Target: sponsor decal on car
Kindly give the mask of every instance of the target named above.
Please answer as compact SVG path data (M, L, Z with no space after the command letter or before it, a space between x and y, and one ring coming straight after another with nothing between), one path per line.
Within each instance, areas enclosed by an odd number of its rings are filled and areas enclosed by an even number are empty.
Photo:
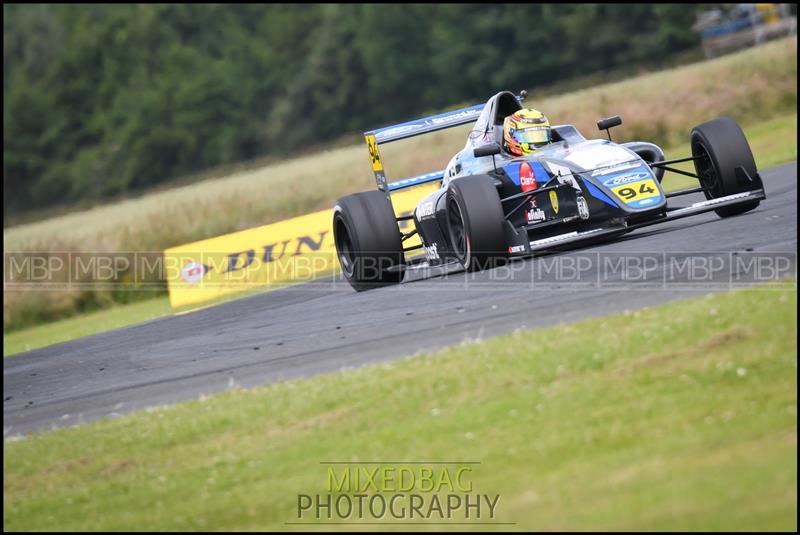
M618 175L604 179L603 184L609 187L611 187L647 179L651 176L649 173L643 172L637 172L635 173L631 173Z
M541 209L534 207L526 212L526 218L528 223L533 223L543 221L546 219L546 215Z
M529 192L538 189L537 175L532 166L529 162L522 162L519 167L519 181L522 192ZM538 209L535 197L531 197L530 204L531 208L525 212L527 222L531 223L545 220L545 215L543 211ZM540 172L544 173L543 168L539 165Z
M649 200L645 203L642 202L643 200L662 197L659 190L653 179L647 179L638 181L634 183L627 184L611 187L611 190L617 197L630 206L634 207L638 207L644 204L650 204L657 199Z
M589 218L589 214L590 216L588 205L586 201L582 195L578 195L576 199L577 206L580 218L585 220Z
M549 180L550 176L544 166L538 161L523 161L525 162L514 161L502 167L502 169L515 185L522 187L522 180L523 166L525 169L524 173L527 173L527 168L530 168L532 174L525 176L525 182L529 185L522 191L531 191L534 181L538 187Z
M549 194L549 198L551 203L551 205L555 214L558 214L559 208L558 197L555 190L551 190Z
M417 124L413 124L395 127L388 130L382 131L380 134L382 138L386 137L390 137L410 132L424 127L424 124L419 123Z
M417 209L417 218L419 219L430 216L434 214L434 204L431 200L430 202L425 202L421 203Z
M515 246L511 246L507 249L510 254L517 253L525 252L525 246L523 245L519 245Z
M482 110L480 109L466 109L459 112L448 115L444 117L434 117L425 122L425 124L430 125L446 124L448 123L457 121L461 119L466 119L480 114Z
M591 174L591 176L599 176L606 175L623 171L628 169L632 169L640 166L642 162L636 161L626 162L620 164L616 164L598 169L594 170Z
M378 148L378 144L374 134L369 134L365 136L368 147L368 150L370 155L372 168L374 172L383 172L383 167Z
M538 187L537 183L537 179L530 162L521 162L519 170L519 179L522 192L526 192L534 190Z
M438 260L439 258L438 250L438 246L435 242L432 245L424 247L425 255L428 260Z

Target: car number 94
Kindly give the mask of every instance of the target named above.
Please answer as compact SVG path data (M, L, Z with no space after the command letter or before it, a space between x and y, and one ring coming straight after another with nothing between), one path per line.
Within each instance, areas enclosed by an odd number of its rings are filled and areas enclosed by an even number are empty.
M659 189L651 178L642 181L623 185L611 188L614 194L626 203L629 203L643 199L660 196Z

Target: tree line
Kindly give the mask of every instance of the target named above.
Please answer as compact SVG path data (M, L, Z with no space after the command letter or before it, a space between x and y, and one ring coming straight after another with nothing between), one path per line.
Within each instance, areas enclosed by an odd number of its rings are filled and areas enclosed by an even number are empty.
M699 37L691 31L695 8L689 5L566 4L322 5L4 5L4 213L17 214L48 206L117 195L149 187L214 166L265 156L324 147L341 136L458 104L479 102L499 90L543 87L575 77L631 65L647 66L697 45Z

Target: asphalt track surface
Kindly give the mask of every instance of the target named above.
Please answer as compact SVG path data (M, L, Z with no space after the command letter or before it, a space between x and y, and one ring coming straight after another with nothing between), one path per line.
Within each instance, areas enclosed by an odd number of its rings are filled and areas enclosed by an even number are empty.
M174 403L221 391L237 385L245 388L364 365L525 328L534 328L630 310L743 286L781 276L796 276L797 228L797 162L762 171L768 198L753 212L722 220L713 212L635 231L618 240L520 261L494 270L471 274L453 270L409 275L402 285L357 294L340 278L327 279L245 298L179 316L164 318L4 358L4 437L70 425L153 406ZM703 200L700 194L673 199L675 206Z

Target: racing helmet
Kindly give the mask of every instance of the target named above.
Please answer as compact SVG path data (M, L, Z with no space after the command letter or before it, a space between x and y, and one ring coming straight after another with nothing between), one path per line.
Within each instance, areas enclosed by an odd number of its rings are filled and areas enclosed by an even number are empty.
M504 147L511 155L520 156L532 153L535 149L551 142L551 129L548 119L542 112L532 109L521 109L504 119L503 130Z

